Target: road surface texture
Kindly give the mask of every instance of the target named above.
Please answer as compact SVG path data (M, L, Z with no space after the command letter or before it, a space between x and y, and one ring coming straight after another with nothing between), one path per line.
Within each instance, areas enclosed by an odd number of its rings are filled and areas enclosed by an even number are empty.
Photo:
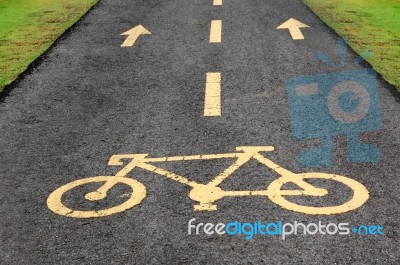
M19 80L0 104L0 215L0 264L396 264L400 263L399 223L400 109L399 96L384 80L377 78L383 127L380 131L360 134L362 142L375 144L381 149L382 159L379 163L350 163L346 161L346 140L344 136L335 137L333 148L333 166L325 168L307 168L299 166L298 155L304 148L319 144L317 140L296 140L292 139L286 84L286 79L337 71L318 60L315 55L319 49L333 60L340 61L338 37L298 0L261 1L225 0L222 6L214 6L211 0L132 1L103 0L51 49L38 64ZM147 195L141 204L123 212L103 217L82 219L59 215L49 210L46 203L48 196L60 186L85 177L114 175L120 167L107 166L109 158L116 154L146 154L155 157L234 153L237 146L274 146L276 151L262 154L292 172L325 172L349 177L363 184L370 193L369 200L359 208L341 214L325 215L310 215L285 209L263 196L227 197L217 200L217 211L193 211L196 202L188 197L190 187L137 167L128 176L146 185ZM249 241L244 235L188 234L188 221L196 217L194 223L267 222L274 221L312 223L349 223L350 228L361 225L381 225L385 234L309 235L289 235L284 241L281 236L256 235ZM225 190L264 190L278 175L254 160L243 166L220 185ZM178 173L200 183L207 183L233 161L229 160L183 161L156 164L161 168ZM105 200L90 204L82 195L95 189L96 184L89 184L66 193L62 201L71 208L86 209L116 206L129 198L129 189L122 185L112 189ZM205 84L208 72L220 72L222 77L221 116L204 116ZM293 40L288 30L275 29L290 18L295 18L311 27L301 29L305 40ZM141 24L152 34L140 36L132 47L120 47L127 37L119 34ZM327 184L331 193L322 204L336 205L352 192L342 186ZM222 20L222 43L210 43L210 25L212 20ZM359 56L349 50L348 61L353 61ZM292 198L294 202L307 204L299 198ZM353 70L369 66L349 66Z

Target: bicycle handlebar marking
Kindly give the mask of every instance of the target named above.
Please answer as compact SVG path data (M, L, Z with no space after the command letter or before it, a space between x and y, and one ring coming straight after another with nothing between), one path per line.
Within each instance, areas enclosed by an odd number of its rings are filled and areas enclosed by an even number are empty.
M188 195L192 200L199 203L193 207L195 211L212 211L217 210L216 202L224 197L263 196L267 197L273 202L288 210L313 215L319 214L324 215L339 214L353 210L362 206L369 199L369 192L361 183L349 178L332 174L322 173L294 173L278 165L259 153L275 150L273 146L244 146L236 148L237 153L216 154L181 156L170 157L148 158L148 154L136 154L114 155L110 158L108 165L113 166L123 166L121 170L113 176L99 176L77 180L60 187L51 193L47 200L47 205L50 210L59 215L77 218L89 218L106 216L119 213L140 204L146 196L146 188L141 182L128 178L127 175L137 167L189 186L192 188ZM118 184L128 185L132 190L129 199L120 205L106 209L94 211L72 210L63 204L62 199L64 194L79 186L98 182L104 184L98 189L85 195L85 199L92 201L101 200L107 197L107 192ZM280 177L271 182L269 186L264 190L225 191L218 186L232 174L251 159L255 160L278 173ZM161 162L201 160L224 159L227 158L236 158L235 162L219 174L207 184L202 184L151 164ZM353 190L353 197L342 205L319 207L300 205L287 200L284 196L307 196L321 197L329 194L328 190L316 187L305 181L307 179L321 179L335 181L343 184ZM301 188L296 190L286 190L282 187L288 183L292 183ZM124 160L131 160L124 166Z

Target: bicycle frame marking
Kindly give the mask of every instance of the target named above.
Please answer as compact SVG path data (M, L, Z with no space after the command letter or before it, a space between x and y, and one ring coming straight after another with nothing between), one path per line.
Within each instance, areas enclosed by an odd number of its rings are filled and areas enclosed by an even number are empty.
M150 171L178 182L189 186L193 188L189 195L192 200L200 202L194 206L194 211L212 211L217 210L217 206L212 203L227 196L268 196L277 192L275 191L266 190L244 191L225 191L218 187L221 183L243 165L253 158L257 160L264 165L278 173L279 175L291 178L291 182L296 184L305 191L309 193L324 193L313 186L297 178L297 174L289 171L281 167L258 153L262 151L266 152L273 151L273 147L255 146L257 147L237 147L236 150L243 152L220 154L197 155L151 158L147 158L148 154L120 155L116 155L112 156L109 162L109 166L118 166L123 165L122 159L133 159L129 163L118 172L115 176L125 177L136 167ZM169 171L155 166L149 163L180 161L205 160L223 159L226 158L236 158L237 160L207 184L201 184ZM279 192L283 195L301 195L305 193L300 190L288 190ZM115 184L112 182L106 184L100 188L104 197L107 191Z
M79 180L63 186L52 193L48 199L48 206L52 211L62 215L83 218L104 216L123 211L121 206L99 211L86 212L82 211L74 211L62 205L61 198L63 193L79 185L92 182L105 182L102 186L95 191L85 195L86 199L92 201L100 200L107 197L107 192L115 185L121 182L131 186L135 195L123 207L132 207L141 203L146 195L146 189L140 182L127 178L128 174L136 168L141 168L188 186L192 188L188 195L192 200L199 203L193 207L195 211L214 211L218 209L215 202L225 197L234 196L265 196L284 208L308 214L333 214L342 213L360 207L369 199L368 190L361 184L354 180L345 177L323 173L294 173L281 167L277 164L260 154L259 152L266 152L275 150L272 146L251 146L249 147L237 147L235 153L197 155L149 158L147 154L131 154L113 155L110 159L108 165L113 166L123 166L123 168L113 176L103 177L101 176ZM281 175L276 179L264 190L242 190L238 191L228 190L223 190L218 186L232 174L251 159L255 159L260 163ZM152 163L163 162L182 161L205 160L232 158L237 160L229 166L208 183L202 184L153 165ZM334 180L353 188L354 194L352 199L340 206L322 207L317 207L298 205L288 201L282 196L297 196L301 195L312 196L325 196L329 192L325 189L316 187L306 182L306 178L312 178ZM291 190L281 189L284 184L289 182L295 184L301 189ZM124 165L125 159L131 159L128 163Z

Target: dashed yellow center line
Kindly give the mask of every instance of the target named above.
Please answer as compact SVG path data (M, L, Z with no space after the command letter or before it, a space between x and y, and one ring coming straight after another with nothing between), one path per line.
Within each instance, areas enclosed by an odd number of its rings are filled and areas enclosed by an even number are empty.
M215 73L207 73L206 82L205 95L204 116L221 116L221 73L217 72Z
M213 20L211 21L210 38L210 43L219 43L221 42L222 28L222 20Z
M213 0L213 5L216 6L222 6L222 0Z

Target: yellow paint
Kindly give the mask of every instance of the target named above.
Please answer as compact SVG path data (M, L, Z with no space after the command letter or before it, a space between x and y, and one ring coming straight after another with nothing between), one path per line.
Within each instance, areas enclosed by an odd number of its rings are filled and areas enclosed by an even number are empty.
M47 205L50 210L57 214L69 217L80 218L89 218L106 216L122 212L139 204L146 196L146 190L145 186L141 183L135 180L129 178L112 176L99 176L77 180L73 182L67 184L57 189L48 197L47 201ZM96 183L98 182L111 183L115 184L119 184L123 183L131 187L133 192L130 194L130 198L125 202L117 206L106 209L95 211L73 210L65 206L62 201L62 196L69 191L79 186L91 183Z
M328 215L342 213L361 207L369 198L369 192L362 184L352 179L345 177L332 174L320 173L305 173L301 174L298 174L295 179L291 177L282 177L277 179L270 184L268 188L271 191L268 195L269 199L275 203L286 209L311 215ZM301 184L308 183L304 181L308 179L322 179L334 181L345 185L353 190L353 197L348 201L341 205L324 207L305 206L291 202L284 198L281 189L286 183L294 183L300 186ZM302 194L292 194L294 195L317 196L323 197L328 194L327 190L318 191L315 187L313 191L312 189L302 191Z
M205 93L204 116L221 116L221 74L219 73L207 73L206 82Z
M362 184L352 179L342 176L324 173L295 173L283 168L259 153L275 150L272 146L245 146L236 148L236 153L197 155L153 158L147 158L148 154L131 154L115 155L110 158L109 165L124 167L114 176L99 176L77 180L60 187L50 194L47 201L47 205L50 210L57 214L69 217L80 218L102 217L122 212L139 204L146 197L146 187L138 181L126 177L135 167L152 172L190 187L189 198L198 203L194 207L194 211L213 211L217 210L216 202L226 197L262 196L288 210L294 211L311 215L327 215L344 213L361 207L369 198L369 192ZM104 183L100 188L85 195L85 199L92 201L105 199L109 190L117 184L126 184L132 189L132 193L123 196L128 196L127 201L119 205L106 209L94 211L86 210L73 210L64 205L62 201L64 194L71 192L77 187L92 183ZM207 160L212 159L234 158L237 160L208 183L204 184L192 181L187 178L155 166L151 163L174 161ZM252 159L255 160L281 175L271 183L265 190L243 190L239 191L229 190L224 190L218 186L241 167ZM353 195L348 201L338 205L330 206L310 206L293 203L295 196L323 197L333 192L321 187L316 187L306 181L310 179L321 179L339 183L353 191ZM284 189L286 183L295 184L299 189ZM210 80L216 80L214 75Z
M288 29L291 35L293 40L300 40L304 39L304 37L300 29L301 28L305 28L310 26L307 25L295 19L291 18L290 19L279 26L278 25L277 29Z
M221 43L221 42L222 36L221 38L222 32L222 20L213 20L211 21L210 38L210 43Z
M214 0L213 3L214 6L222 6L222 0Z
M133 46L140 35L145 34L151 34L151 32L149 31L141 25L139 25L121 34L122 35L126 35L128 36L121 46L122 47L129 47Z

